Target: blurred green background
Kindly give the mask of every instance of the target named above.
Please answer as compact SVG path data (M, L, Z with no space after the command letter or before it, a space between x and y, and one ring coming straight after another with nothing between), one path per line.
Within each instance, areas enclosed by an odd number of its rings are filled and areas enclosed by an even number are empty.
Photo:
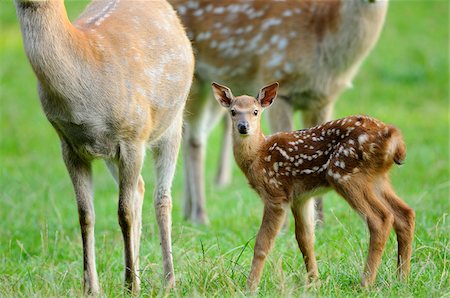
M313 296L419 296L436 297L449 295L449 200L449 1L399 1L392 0L387 19L380 41L354 80L354 88L343 93L336 105L335 117L359 113L369 114L402 129L408 148L406 165L392 170L393 184L397 191L416 211L417 217L411 276L408 284L399 283L395 276L396 254L395 237L392 233L381 263L376 285L368 290L358 288L359 276L366 253L368 240L365 224L336 194L327 194L324 202L326 223L316 234L316 253L318 257L321 286L307 290L303 278L305 271L292 228L279 237L266 265L260 293L264 296L291 296L307 292ZM76 207L72 187L61 158L57 136L41 111L36 89L36 81L25 55L12 1L1 0L0 5L0 252L0 296L79 296L82 292L82 252ZM217 166L221 129L216 127L210 138L206 167L208 207L211 223L209 227L195 226L182 220L183 173L181 153L173 189L173 251L178 284L172 296L242 296L252 256L253 239L258 229L262 212L262 203L249 188L243 176L234 164L232 185L223 189L215 189L213 179ZM122 239L117 219L117 189L102 162L97 162L94 171L95 191L97 260L100 279L105 296L116 296L122 293ZM148 184L143 219L143 236L141 254L143 294L153 296L161 293L162 268L157 229L152 201L153 172L149 153L143 175ZM85 7L87 1L65 1L71 20Z

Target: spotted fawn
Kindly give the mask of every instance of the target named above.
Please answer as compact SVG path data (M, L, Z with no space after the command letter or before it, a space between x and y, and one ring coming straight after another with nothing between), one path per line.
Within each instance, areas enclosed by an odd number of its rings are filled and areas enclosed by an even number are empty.
M264 213L261 226L256 239L253 262L248 281L248 287L252 290L256 289L260 280L265 260L282 225L286 210L289 206L295 218L295 232L298 245L302 253L310 282L318 277L317 263L314 252L314 202L310 197L333 189L347 201L351 207L366 220L370 234L369 250L361 285L366 286L373 284L385 244L393 227L397 234L398 248L398 270L400 277L406 278L409 272L415 221L415 213L404 201L395 194L388 177L388 172L393 163L402 164L406 155L406 149L399 130L376 119L366 116L352 116L329 122L312 128L289 132L282 132L266 137L261 132L260 117L263 110L271 105L276 97L279 84L275 83L262 88L256 98L246 95L234 97L230 88L213 82L213 93L218 102L231 113L233 149L236 162L247 178L251 186L260 196L264 204Z

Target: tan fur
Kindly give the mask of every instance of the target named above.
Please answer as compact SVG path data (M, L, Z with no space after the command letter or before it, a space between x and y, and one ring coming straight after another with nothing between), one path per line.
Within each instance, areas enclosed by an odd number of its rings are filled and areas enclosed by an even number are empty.
M217 100L230 111L232 122L233 148L236 161L251 185L264 201L264 214L260 230L257 235L253 262L248 281L249 288L253 290L257 287L261 277L265 259L273 246L274 240L283 222L285 210L289 205L295 218L295 233L310 279L318 278L317 264L313 248L314 234L314 217L310 197L332 189L342 196L367 222L370 234L369 251L361 285L368 286L374 282L385 244L393 226L397 234L398 244L398 269L402 278L406 278L409 272L413 238L415 214L394 192L388 178L388 172L393 163L403 161L406 151L400 131L376 119L366 116L352 116L328 122L312 128L289 132L282 132L266 137L262 134L260 126L260 116L263 109L270 106L276 95L278 84L269 85L261 90L257 99L246 95L234 97L228 87L213 83L214 94Z
M194 67L192 49L179 20L175 12L165 0L140 1L112 0L93 1L73 24L68 20L63 0L49 0L37 1L15 0L17 13L21 26L26 53L38 79L40 98L44 112L60 137L63 157L73 183L77 199L84 254L84 284L86 294L97 294L100 290L95 262L94 231L95 215L92 202L91 163L94 158L103 158L119 186L119 201L118 216L124 239L125 257L125 282L129 291L138 292L140 287L139 274L139 246L141 230L141 215L145 186L140 174L145 153L145 147L150 146L154 149L157 178L157 189L155 193L155 205L160 232L166 282L169 287L174 284L170 231L171 227L171 196L170 192L181 136L183 111L191 83Z
M273 0L256 1L226 0L217 1L203 0L170 0L178 12L194 45L197 60L194 87L186 109L185 150L186 178L191 180L186 184L185 217L199 223L207 222L205 202L203 166L206 142L209 133L224 113L210 99L209 85L211 81L227 81L236 92L242 93L248 88L257 88L265 82L278 80L281 84L280 99L268 113L272 132L292 130L292 116L294 111L301 110L305 127L310 127L330 120L335 101L342 91L349 86L361 63L376 43L385 19L388 1L382 0L371 3L365 0L318 0L314 1L296 0L279 1ZM225 134L221 164L217 180L221 186L229 181L228 148L230 132Z

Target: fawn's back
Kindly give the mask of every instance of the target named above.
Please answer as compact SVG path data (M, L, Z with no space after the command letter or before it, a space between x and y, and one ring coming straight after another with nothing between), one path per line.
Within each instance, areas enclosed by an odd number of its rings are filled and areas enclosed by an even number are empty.
M340 183L350 180L354 174L375 175L384 174L394 162L401 163L405 157L405 151L402 139L397 129L373 118L365 116L352 116L346 118L335 120L313 128L289 132L281 132L268 137L259 151L258 160L250 171L262 172L262 178L266 189L272 196L277 197L277 193L288 194L287 198L295 198L299 195L307 196L307 192L323 187L329 187L330 183Z

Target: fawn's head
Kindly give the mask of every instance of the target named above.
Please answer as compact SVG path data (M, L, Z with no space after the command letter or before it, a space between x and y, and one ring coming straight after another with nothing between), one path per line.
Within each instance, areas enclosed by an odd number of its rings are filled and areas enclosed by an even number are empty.
M263 110L271 105L276 97L279 85L277 82L262 88L256 98L246 95L234 97L230 88L213 82L212 85L214 96L221 105L229 110L232 121L233 129L233 133L236 132L242 136L248 136L258 132L260 127L260 116Z

